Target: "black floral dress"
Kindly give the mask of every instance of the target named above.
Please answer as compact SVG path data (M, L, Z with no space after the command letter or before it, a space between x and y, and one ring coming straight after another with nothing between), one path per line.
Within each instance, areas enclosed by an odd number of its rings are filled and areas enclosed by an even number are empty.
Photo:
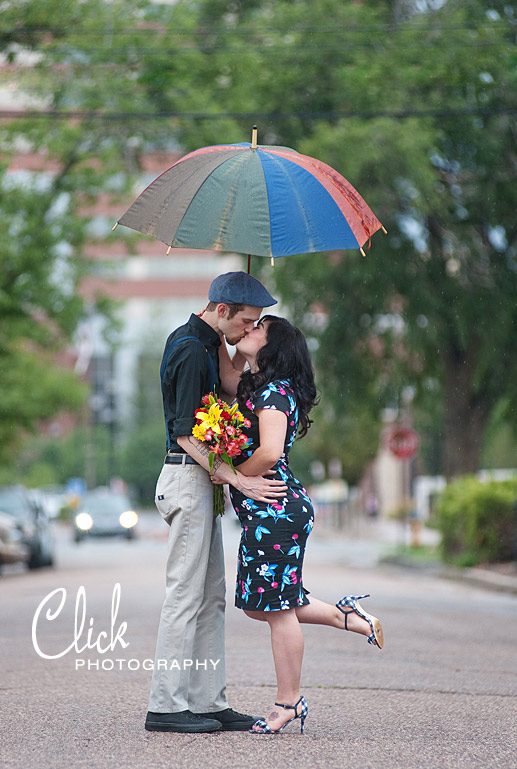
M284 412L287 417L287 428L283 454L274 467L276 474L269 477L284 481L288 488L287 495L274 504L261 503L245 497L234 488L230 487L232 504L240 520L242 529L239 551L235 605L243 609L265 611L288 609L310 603L302 581L302 569L306 540L313 526L314 517L312 503L301 483L293 475L288 465L288 453L294 441L298 426L298 411L293 391L288 380L275 380L257 391L241 410L252 424L244 431L253 440L240 457L236 458L235 465L249 458L259 446L259 421L254 411L261 409L275 409Z

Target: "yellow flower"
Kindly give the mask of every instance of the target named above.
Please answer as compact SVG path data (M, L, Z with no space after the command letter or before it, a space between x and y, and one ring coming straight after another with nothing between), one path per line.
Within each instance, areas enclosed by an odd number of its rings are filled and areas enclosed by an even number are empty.
M200 440L204 440L204 438L207 428L208 430L208 425L205 423L201 424L199 424L194 426L192 432L192 433L196 439Z
M202 421L199 427L204 427L205 431L210 428L214 433L219 434L221 433L219 422L221 414L221 408L216 404L214 404L209 407L208 413L203 413L199 412L196 416L197 419Z

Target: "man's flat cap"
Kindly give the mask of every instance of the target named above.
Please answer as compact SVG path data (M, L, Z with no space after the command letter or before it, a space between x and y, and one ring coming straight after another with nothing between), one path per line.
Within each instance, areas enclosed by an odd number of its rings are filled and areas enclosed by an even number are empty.
M242 304L255 307L269 307L277 303L277 302L257 279L242 271L230 272L216 277L211 283L208 296L209 301L220 303L233 304Z

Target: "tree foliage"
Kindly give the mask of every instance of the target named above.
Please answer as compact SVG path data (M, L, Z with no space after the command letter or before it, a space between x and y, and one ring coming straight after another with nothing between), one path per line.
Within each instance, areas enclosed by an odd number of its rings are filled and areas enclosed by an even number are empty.
M76 215L78 202L93 201L104 191L116 196L127 190L143 154L150 147L175 145L190 150L200 145L246 140L252 123L259 123L261 143L285 144L330 163L353 183L386 226L390 236L375 235L366 260L351 252L286 258L267 274L295 318L313 340L324 400L333 407L324 417L339 436L342 456L374 451L373 427L381 407L398 404L402 389L412 386L422 423L442 437L442 465L449 475L478 468L482 432L495 412L515 422L517 363L513 350L517 282L515 209L517 204L515 14L507 2L475 0L417 3L411 1L273 0L181 0L171 6L136 0L125 2L30 0L5 8L0 21L0 44L14 67L21 47L37 52L37 65L26 69L21 86L55 116L7 124L2 133L3 144L29 144L56 161L59 172L46 191L16 189L12 194L13 207L26 195L26 217L18 217L4 204L9 236L8 256L21 289L37 266L42 298L11 293L13 307L31 307L24 319L13 320L13 348L30 344L45 348L33 335L58 328L56 337L69 335L83 309L74 292L83 266L80 256L85 232ZM0 299L9 304L10 284L5 284ZM39 317L30 334L22 330L35 316Z
M120 24L115 13L117 4L108 5L97 0L86 5L73 0L36 2L30 1L5 5L0 20L0 51L4 58L2 81L17 82L19 92L38 108L40 114L2 121L0 139L7 159L0 173L0 223L3 235L0 245L0 386L2 397L0 408L0 456L4 462L11 459L13 450L27 433L34 432L41 421L64 409L76 410L87 396L87 389L68 368L59 364L58 354L69 345L80 320L95 309L81 298L78 286L91 267L82 252L90 233L84 207L104 194L119 194L127 185L127 179L119 172L125 169L125 145L132 126L106 126L92 119L59 121L44 113L66 106L93 109L107 106L109 81L95 75L96 59L109 60L109 44L87 57L84 36L81 53L73 38L74 30L105 24L104 31ZM95 308L109 313L109 304L100 296ZM130 18L138 9L138 3L126 3ZM27 169L18 160L29 157ZM117 85L122 91L128 76ZM81 77L74 76L80 67Z
M317 362L324 375L323 388L335 403L335 419L368 401L371 409L398 403L402 387L414 386L417 406L427 411L438 399L443 466L448 476L478 469L483 432L494 409L503 399L512 418L516 407L517 360L513 352L513 334L517 320L517 279L515 210L517 202L515 23L512 9L503 3L448 2L417 11L413 3L347 3L320 0L308 2L202 3L201 19L211 28L211 56L203 75L217 89L220 109L253 109L268 116L262 134L267 141L291 145L336 167L358 188L391 233L385 241L378 234L365 261L353 253L336 254L330 259L313 255L279 260L273 274L279 291L305 329L319 340ZM327 316L324 331L317 331L312 308Z

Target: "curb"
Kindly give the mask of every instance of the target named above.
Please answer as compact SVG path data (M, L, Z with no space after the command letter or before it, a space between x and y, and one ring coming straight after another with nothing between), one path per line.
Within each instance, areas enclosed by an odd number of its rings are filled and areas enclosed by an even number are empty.
M510 594L517 595L517 576L506 575L499 572L481 568L461 568L450 566L446 566L439 562L420 563L410 558L386 555L380 559L379 563L383 565L392 565L411 570L432 573L437 577L462 582L494 591Z
M445 578L464 582L498 592L503 592L508 594L517 595L517 577L510 576L491 571L484 569L476 568L456 569L452 567L442 567L439 575Z

